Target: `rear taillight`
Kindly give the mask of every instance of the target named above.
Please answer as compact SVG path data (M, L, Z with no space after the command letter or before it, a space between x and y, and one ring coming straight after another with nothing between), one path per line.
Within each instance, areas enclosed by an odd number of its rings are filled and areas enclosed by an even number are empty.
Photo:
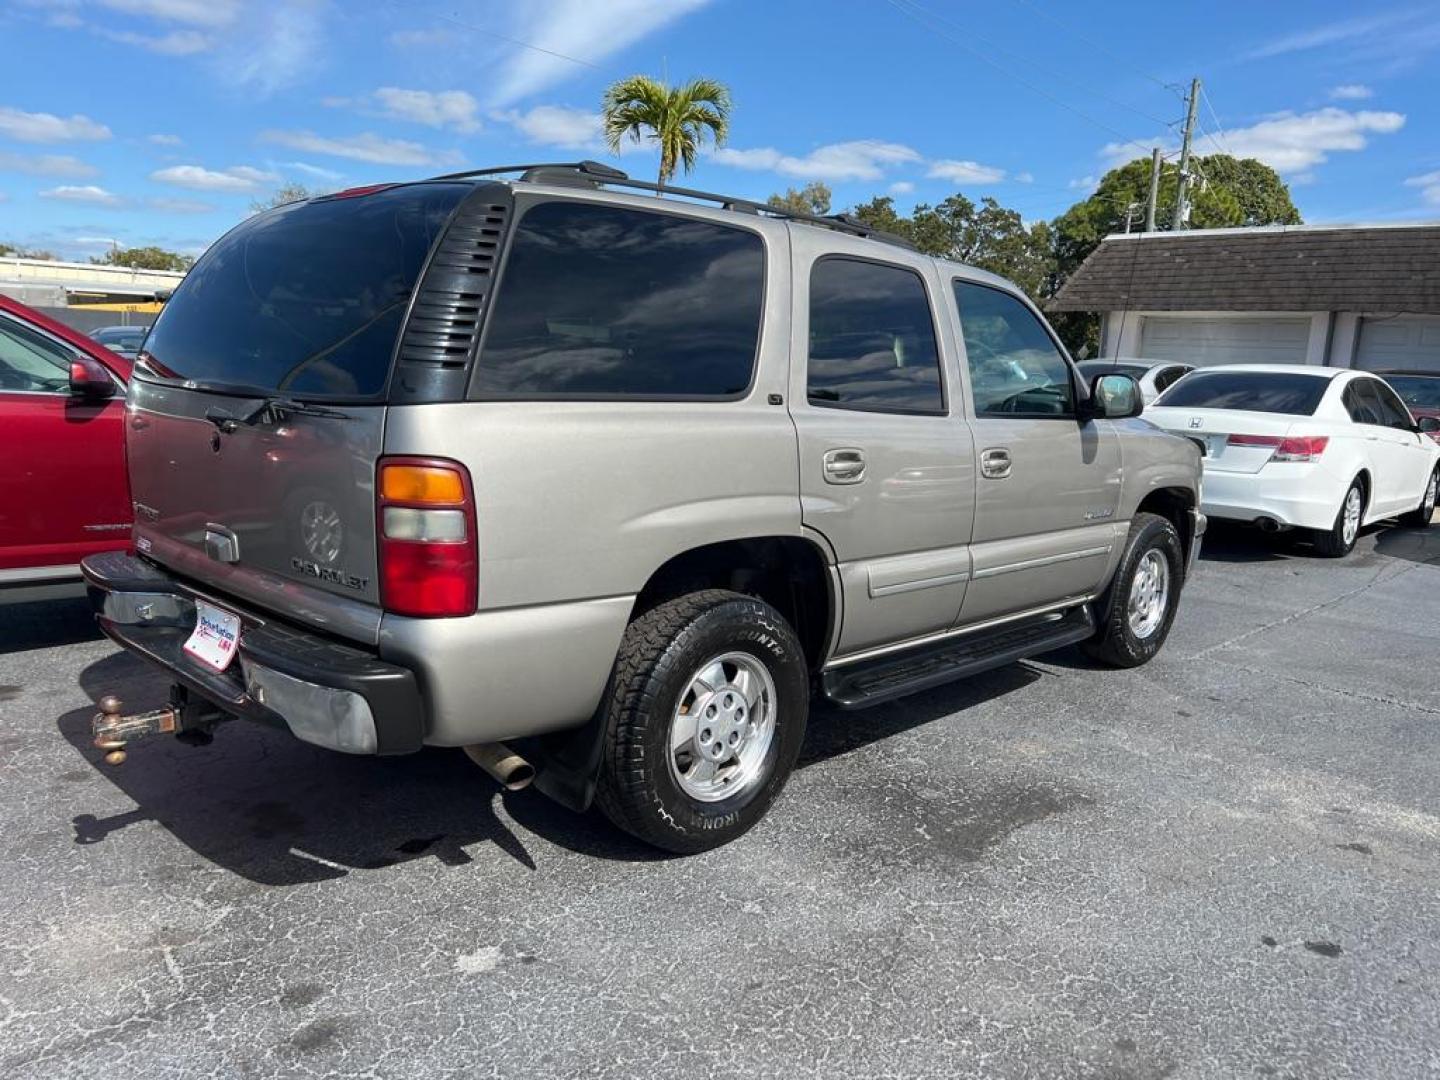
M381 459L377 472L377 522L382 606L391 613L419 617L447 617L474 613L478 603L478 561L473 492L467 470L458 463L437 459L390 457Z
M1264 448L1271 448L1273 452L1270 461L1309 462L1318 460L1328 444L1328 436L1280 436L1231 434L1227 438L1227 445Z

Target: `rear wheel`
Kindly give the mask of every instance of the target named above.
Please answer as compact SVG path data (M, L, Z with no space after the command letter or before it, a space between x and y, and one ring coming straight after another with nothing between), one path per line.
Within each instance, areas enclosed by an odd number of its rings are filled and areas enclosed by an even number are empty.
M1184 572L1183 551L1179 535L1171 521L1156 514L1138 513L1132 521L1124 554L1108 589L1097 605L1101 621L1095 637L1082 646L1094 658L1119 667L1136 667L1149 661L1157 653L1167 637L1177 608Z
M1316 550L1325 557L1342 558L1352 551L1357 541L1365 507L1365 490L1361 480L1357 477L1347 490L1332 526L1329 530L1316 531L1313 535Z
M1430 525L1436 508L1437 500L1437 487L1440 487L1440 466L1430 474L1420 505L1417 509L1402 516L1401 523L1409 527L1424 528Z
M801 746L808 709L808 669L800 643L786 621L767 603L732 592L706 589L662 604L632 622L625 634L608 693L606 737L596 801L614 824L648 843L673 852L692 853L717 847L743 834L763 816L788 779Z

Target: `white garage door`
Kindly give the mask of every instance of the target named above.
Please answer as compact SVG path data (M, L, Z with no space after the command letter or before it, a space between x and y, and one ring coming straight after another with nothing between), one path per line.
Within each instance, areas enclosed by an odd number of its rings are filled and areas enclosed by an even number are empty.
M1354 366L1368 370L1403 370L1440 372L1440 317L1410 316L1396 316L1391 318L1363 318L1360 324Z
M1141 327L1141 357L1181 361L1198 366L1210 366L1244 363L1278 363L1301 364L1306 362L1311 323L1310 318L1185 318L1146 316Z

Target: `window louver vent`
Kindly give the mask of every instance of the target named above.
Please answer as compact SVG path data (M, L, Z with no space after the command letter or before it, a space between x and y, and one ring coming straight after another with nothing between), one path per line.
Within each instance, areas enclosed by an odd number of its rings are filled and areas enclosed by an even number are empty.
M483 203L470 207L462 207L432 259L416 297L400 348L399 367L403 382L407 373L423 378L422 371L464 370L480 329L484 306L491 290L509 208L504 205Z

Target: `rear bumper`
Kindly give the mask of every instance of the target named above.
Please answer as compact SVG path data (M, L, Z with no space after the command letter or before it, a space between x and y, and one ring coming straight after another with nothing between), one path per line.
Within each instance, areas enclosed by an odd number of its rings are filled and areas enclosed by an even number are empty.
M1209 517L1249 522L1268 517L1283 526L1326 530L1333 526L1347 481L1333 476L1317 464L1269 464L1256 473L1235 473L1207 469L1204 476L1202 510Z
M359 649L260 615L226 599L214 599L147 562L120 552L88 557L81 565L91 603L103 631L115 642L163 669L173 680L231 715L286 725L298 739L331 749L361 754L394 754L418 750L424 742L425 707L414 672ZM214 672L186 654L182 646L194 628L196 596L241 616L242 626L237 657L225 673Z

